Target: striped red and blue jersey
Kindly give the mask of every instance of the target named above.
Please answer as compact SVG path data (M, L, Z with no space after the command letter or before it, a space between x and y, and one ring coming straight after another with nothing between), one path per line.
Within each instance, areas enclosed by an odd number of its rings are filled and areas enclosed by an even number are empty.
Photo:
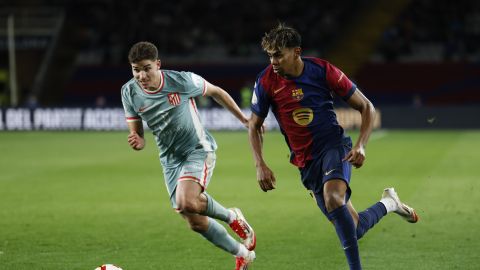
M356 89L356 85L339 69L323 59L306 57L302 57L304 64L304 69L301 76L285 78L275 73L271 64L259 74L255 83L251 109L253 113L262 118L266 118L270 108L274 114L291 152L290 162L302 169L308 161L319 157L323 150L342 143L342 140L345 136L343 128L338 124L333 105L334 93L346 101L351 97Z

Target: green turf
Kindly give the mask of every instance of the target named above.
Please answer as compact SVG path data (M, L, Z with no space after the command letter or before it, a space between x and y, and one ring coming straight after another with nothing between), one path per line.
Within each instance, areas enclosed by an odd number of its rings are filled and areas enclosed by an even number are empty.
M185 223L170 207L155 146L150 135L145 151L136 152L128 149L125 132L0 132L0 269L63 269L91 270L103 263L114 263L126 270L147 269L234 269L233 257L216 248L188 229ZM421 217L419 224L408 224L393 214L386 217L359 242L364 269L478 269L478 253L480 249L479 220L480 131L379 131L374 134L368 147L365 167L353 172L353 202L358 211L377 201L384 187L394 186L403 200L417 208ZM215 135L219 146L216 169L209 191L217 200L227 206L237 206L241 208L258 235L257 256L253 269L346 269L346 262L333 228L323 216L302 186L296 169L288 163L288 151L280 134L273 132L266 135L265 152L267 161L277 176L277 190L265 194L257 186L252 158L245 133L217 133Z

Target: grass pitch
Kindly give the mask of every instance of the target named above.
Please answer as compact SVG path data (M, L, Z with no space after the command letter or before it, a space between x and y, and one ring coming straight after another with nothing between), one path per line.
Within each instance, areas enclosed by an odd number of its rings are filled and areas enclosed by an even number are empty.
M170 207L156 148L151 134L147 136L147 149L139 152L131 151L126 142L127 132L5 132L0 134L0 269L92 270L100 264L115 263L125 270L148 269L234 269L234 258L216 248L188 229L185 223ZM416 224L406 223L394 214L388 215L359 241L364 269L479 269L478 253L480 249L479 220L480 185L478 179L480 172L480 131L377 131L372 136L367 151L367 159L363 168L352 171L352 200L357 210L363 210L378 200L384 187L394 186L402 199L418 210L421 220ZM265 158L277 177L277 190L264 194L257 185L254 166L245 132L215 133L219 146L216 170L208 190L218 201L228 207L235 206L240 207L258 234L257 259L251 269L348 269L343 253L333 228L322 214L301 184L297 169L288 163L288 152L282 136L275 132L267 133L265 140Z

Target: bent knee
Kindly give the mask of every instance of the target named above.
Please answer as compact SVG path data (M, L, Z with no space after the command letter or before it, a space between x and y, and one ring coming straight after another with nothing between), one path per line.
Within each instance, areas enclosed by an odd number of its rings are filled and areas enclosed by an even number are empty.
M325 205L326 208L328 212L330 212L344 205L345 205L345 194L343 194L336 192L332 192L324 195Z
M189 226L191 230L197 232L197 233L201 233L206 232L208 228L205 224L198 222L189 222Z
M207 217L199 215L190 215L180 214L184 217L188 224L190 229L198 233L203 233L207 231L209 226L208 219Z
M177 208L179 213L184 214L195 214L199 213L199 208L197 202L192 200L181 200L177 201Z

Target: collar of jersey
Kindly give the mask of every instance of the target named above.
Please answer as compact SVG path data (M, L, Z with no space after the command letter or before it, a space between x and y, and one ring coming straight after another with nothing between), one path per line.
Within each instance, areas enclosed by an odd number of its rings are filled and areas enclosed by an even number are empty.
M161 91L164 85L164 75L162 70L159 70L160 74L160 83L159 87L155 90L151 90L145 89L142 87L141 87L146 94L155 94Z

